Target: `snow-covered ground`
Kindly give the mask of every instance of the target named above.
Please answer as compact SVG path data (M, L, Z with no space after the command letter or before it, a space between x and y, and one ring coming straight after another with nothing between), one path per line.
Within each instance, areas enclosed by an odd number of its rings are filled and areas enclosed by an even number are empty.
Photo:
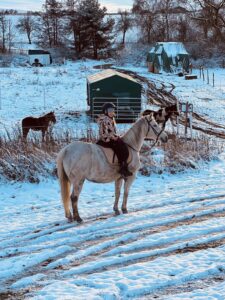
M89 60L85 61L69 62L62 66L53 66L36 69L29 67L0 68L0 131L11 128L14 124L19 124L24 117L29 116L39 116L47 112L54 110L56 114L59 128L73 126L73 122L68 122L68 118L65 118L65 114L69 112L79 111L83 112L87 110L86 76L100 71L93 68L93 66L103 63ZM165 74L157 75L148 72L146 67L134 67L130 65L126 68L135 71L139 74L153 81L160 87L162 82L169 87L171 83L176 86L173 92L181 101L193 103L195 111L219 123L224 124L225 106L225 69L213 69L209 70L209 74L215 73L215 87L212 86L212 81L209 85L201 79L193 80L185 80L184 77L179 77L175 75ZM146 108L145 101L143 97L143 108ZM198 74L198 69L192 72ZM73 121L76 123L76 117ZM83 123L83 127L87 126Z
M177 175L166 174L147 177L139 175L131 189L128 204L129 214L114 217L112 211L114 192L113 184L103 184L85 183L79 202L80 213L84 220L83 224L68 224L65 220L61 203L59 187L56 180L47 177L38 184L0 182L0 293L15 293L14 299L19 299L24 292L28 299L126 299L130 297L141 299L210 299L225 299L225 271L224 267L225 247L225 185L224 181L225 165L225 153L218 160L205 165L203 170L188 171ZM80 62L67 62L62 66L53 66L37 69L20 67L0 68L0 133L10 129L16 124L20 124L22 118L29 115L37 116L52 110L56 111L57 121L56 130L61 131L69 126L81 128L87 125L87 118L68 118L68 113L76 111L84 112L87 108L86 97L86 76L97 71L93 66L102 63L87 60ZM160 80L166 85L171 83L176 86L174 93L182 100L192 102L197 112L223 124L225 109L225 71L221 69L209 70L215 72L216 86L208 85L200 79L188 81L181 77L166 74L158 75L148 73L145 67L126 66L160 85ZM96 126L91 121L90 126Z
M198 172L188 172L177 175L154 175L150 177L138 176L131 191L128 204L130 214L114 217L112 212L113 198L113 184L102 184L86 183L82 192L79 203L80 213L84 220L83 224L68 224L65 220L59 194L59 188L56 180L48 180L37 185L29 184L0 184L1 218L0 233L1 242L0 250L1 264L0 279L2 292L8 289L15 292L21 289L32 292L26 292L28 299L126 299L130 297L149 299L155 295L164 300L168 292L170 299L225 299L225 271L224 267L225 247L225 233L224 229L225 215L225 185L224 180L225 158L222 154L219 161L210 163L206 169ZM181 298L175 293L185 291Z
M159 74L154 74L148 72L147 68L143 67L140 68L131 66L127 66L126 69L131 69L136 72L152 81L157 84L160 88L162 83L168 86L168 90L171 90L171 83L175 86L173 93L179 100L181 102L188 102L193 104L194 111L211 119L219 123L224 124L225 106L225 69L220 68L214 69L212 68L208 70L209 76L209 85L207 82L207 72L208 71L204 70L205 76L205 80L203 81L202 75L200 79L200 73L199 69L193 69L192 75L198 75L198 79L190 80L185 80L185 78L172 74L165 73ZM214 74L215 85L213 88L213 75Z

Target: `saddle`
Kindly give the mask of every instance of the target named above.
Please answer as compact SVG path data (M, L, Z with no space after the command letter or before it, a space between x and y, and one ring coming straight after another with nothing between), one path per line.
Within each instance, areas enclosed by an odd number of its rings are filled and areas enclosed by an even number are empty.
M112 148L110 148L98 145L104 153L109 163L115 165L119 165L118 158L117 158L116 154Z
M118 158L117 157L113 149L111 148L105 147L101 145L96 144L96 146L97 146L102 150L105 155L106 159L108 160L109 164L116 165L114 166L118 165L119 166ZM127 161L128 165L130 163L132 159L132 156L129 150L129 155Z

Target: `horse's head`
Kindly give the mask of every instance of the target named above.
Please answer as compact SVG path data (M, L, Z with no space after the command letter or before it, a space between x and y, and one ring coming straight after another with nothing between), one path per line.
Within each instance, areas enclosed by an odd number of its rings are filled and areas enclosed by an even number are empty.
M164 132L164 128L163 130L156 121L154 117L153 112L152 114L144 116L143 118L145 119L146 123L147 130L146 133L146 139L157 140L159 140L163 142L163 143L167 142L168 138L167 134Z
M179 116L179 110L177 104L175 104L170 106L169 106L165 108L165 111L168 116L169 114L169 117L175 117Z
M47 114L49 121L55 124L56 122L56 118L54 112L51 112Z
M162 124L163 127L165 127L165 125L169 118L171 121L175 121L177 117L178 115L179 117L179 110L177 104L175 104L167 107L164 107L158 110L159 111L145 110L142 114L142 116L146 116L150 114L154 114L153 115L155 119L158 124Z

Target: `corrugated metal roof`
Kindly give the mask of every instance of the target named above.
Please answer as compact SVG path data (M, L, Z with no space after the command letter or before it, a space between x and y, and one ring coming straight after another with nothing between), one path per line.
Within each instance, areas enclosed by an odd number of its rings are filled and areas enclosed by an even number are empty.
M140 84L134 78L129 75L122 73L119 72L115 70L110 69L106 69L101 72L91 75L87 76L87 81L90 83L94 83L105 79L108 78L112 77L116 75L127 79L132 81L138 84Z
M184 44L180 42L159 42L154 46L153 47L149 52L149 53L153 53L155 52L157 54L161 54L163 49L166 53L168 57L175 57L180 54L188 54L187 49L186 51ZM157 50L157 46L159 46L158 48Z

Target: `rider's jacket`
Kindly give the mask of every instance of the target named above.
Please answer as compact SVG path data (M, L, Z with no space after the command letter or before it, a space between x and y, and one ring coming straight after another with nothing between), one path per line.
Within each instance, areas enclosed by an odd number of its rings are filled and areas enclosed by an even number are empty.
M110 117L106 115L100 115L97 121L99 125L99 140L106 142L108 142L114 138L112 137L118 137L116 128L116 124L115 119Z

